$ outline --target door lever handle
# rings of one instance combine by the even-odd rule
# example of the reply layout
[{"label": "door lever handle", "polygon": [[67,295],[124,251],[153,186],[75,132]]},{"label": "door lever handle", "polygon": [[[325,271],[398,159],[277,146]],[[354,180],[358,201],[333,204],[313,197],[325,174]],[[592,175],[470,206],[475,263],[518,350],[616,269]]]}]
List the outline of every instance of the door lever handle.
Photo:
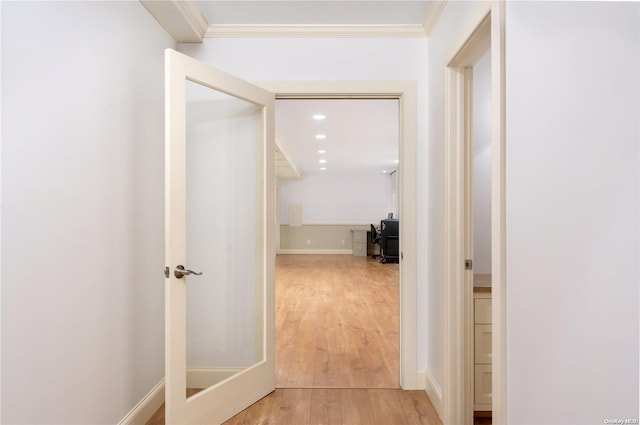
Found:
[{"label": "door lever handle", "polygon": [[183,265],[178,265],[174,271],[174,274],[176,278],[180,279],[187,275],[201,275],[204,273],[200,272],[196,272],[188,269],[185,269]]}]

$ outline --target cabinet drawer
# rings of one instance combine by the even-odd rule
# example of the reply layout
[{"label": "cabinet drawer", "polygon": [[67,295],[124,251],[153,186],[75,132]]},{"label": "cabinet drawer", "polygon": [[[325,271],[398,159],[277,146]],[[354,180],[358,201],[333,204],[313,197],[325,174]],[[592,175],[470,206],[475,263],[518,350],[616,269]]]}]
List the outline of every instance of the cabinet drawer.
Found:
[{"label": "cabinet drawer", "polygon": [[366,231],[353,231],[352,239],[353,243],[364,243],[366,239]]},{"label": "cabinet drawer", "polygon": [[474,360],[475,364],[492,364],[492,325],[488,324],[482,324],[480,325],[475,325],[474,334],[474,347],[475,345]]},{"label": "cabinet drawer", "polygon": [[366,246],[365,244],[361,242],[362,243],[354,243],[352,247],[352,255],[355,256],[366,256]]},{"label": "cabinet drawer", "polygon": [[474,298],[474,324],[491,324],[491,298]]},{"label": "cabinet drawer", "polygon": [[474,400],[474,404],[486,404],[490,405],[492,402],[492,365],[476,365],[474,377],[475,377]]}]

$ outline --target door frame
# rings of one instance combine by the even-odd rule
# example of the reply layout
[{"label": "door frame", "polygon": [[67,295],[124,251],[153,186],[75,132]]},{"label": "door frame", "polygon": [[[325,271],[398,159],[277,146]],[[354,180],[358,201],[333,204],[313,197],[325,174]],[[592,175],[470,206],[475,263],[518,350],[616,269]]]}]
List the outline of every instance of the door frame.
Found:
[{"label": "door frame", "polygon": [[424,379],[418,379],[417,360],[417,328],[416,277],[417,263],[416,248],[417,244],[416,231],[417,216],[416,201],[417,93],[417,84],[413,81],[268,81],[257,84],[275,94],[276,100],[281,99],[397,99],[399,103],[399,192],[400,246],[401,258],[399,266],[400,272],[400,339],[399,343],[400,355],[400,385],[404,390],[424,389]]},{"label": "door frame", "polygon": [[492,224],[491,242],[492,248],[492,397],[493,423],[506,423],[506,266],[505,148],[506,144],[505,129],[505,3],[495,0],[490,5],[480,7],[468,25],[464,27],[459,43],[455,44],[445,71],[445,147],[444,170],[444,238],[443,255],[444,357],[443,424],[470,424],[473,420],[473,336],[471,326],[473,315],[473,271],[464,271],[464,261],[472,255],[471,165],[472,119],[472,75],[470,68],[487,49],[491,48],[492,110],[491,220]]}]

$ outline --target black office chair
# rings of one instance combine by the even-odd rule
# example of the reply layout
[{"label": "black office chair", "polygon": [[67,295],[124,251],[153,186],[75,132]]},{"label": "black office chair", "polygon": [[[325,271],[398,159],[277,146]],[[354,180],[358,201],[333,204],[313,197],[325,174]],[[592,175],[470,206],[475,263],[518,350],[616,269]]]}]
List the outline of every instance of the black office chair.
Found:
[{"label": "black office chair", "polygon": [[[376,244],[380,245],[381,239],[374,225],[372,223],[371,225],[371,232],[370,230],[371,236],[371,241],[374,245],[375,246]],[[372,256],[373,260],[382,257],[379,255],[375,255],[375,252]]]}]

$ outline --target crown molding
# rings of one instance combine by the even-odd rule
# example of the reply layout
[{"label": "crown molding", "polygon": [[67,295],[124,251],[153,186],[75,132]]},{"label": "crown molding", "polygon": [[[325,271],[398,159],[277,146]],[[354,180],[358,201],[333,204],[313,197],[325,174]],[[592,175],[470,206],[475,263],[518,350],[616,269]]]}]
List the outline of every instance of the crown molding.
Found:
[{"label": "crown molding", "polygon": [[198,36],[200,43],[205,35],[209,25],[209,23],[195,4],[195,2],[190,0],[175,1],[178,5],[186,22]]},{"label": "crown molding", "polygon": [[423,27],[426,35],[428,37],[435,26],[439,18],[447,3],[447,0],[437,0],[432,2],[432,6],[428,11]]},{"label": "crown molding", "polygon": [[176,0],[163,1],[151,0],[139,0],[144,6],[177,43],[201,43],[207,31],[209,24],[193,1],[189,0],[184,0],[180,1]]},{"label": "crown molding", "polygon": [[286,24],[235,25],[213,24],[208,27],[205,38],[233,38],[256,37],[295,38],[365,38],[369,37],[390,38],[422,38],[426,37],[423,25],[416,24],[410,25],[330,25],[302,24],[298,25]]}]

